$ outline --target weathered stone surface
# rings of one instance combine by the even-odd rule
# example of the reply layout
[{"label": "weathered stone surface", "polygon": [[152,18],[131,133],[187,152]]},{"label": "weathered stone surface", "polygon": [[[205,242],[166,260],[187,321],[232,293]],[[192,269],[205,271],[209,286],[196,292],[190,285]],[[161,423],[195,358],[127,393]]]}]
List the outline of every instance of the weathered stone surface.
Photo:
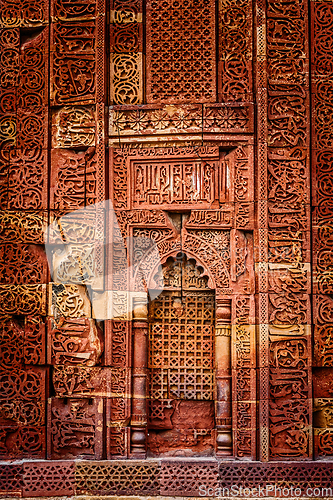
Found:
[{"label": "weathered stone surface", "polygon": [[[200,496],[199,485],[205,486],[204,496],[225,496],[218,487],[272,485],[300,487],[302,492],[282,496],[301,497],[307,485],[313,489],[331,484],[333,449],[333,209],[332,198],[333,152],[332,139],[333,55],[329,41],[333,35],[333,4],[327,1],[221,0],[109,0],[2,0],[0,18],[0,344],[0,459],[8,462],[0,464],[0,494],[21,496],[92,495]],[[332,497],[333,493],[315,490],[311,496]]]}]

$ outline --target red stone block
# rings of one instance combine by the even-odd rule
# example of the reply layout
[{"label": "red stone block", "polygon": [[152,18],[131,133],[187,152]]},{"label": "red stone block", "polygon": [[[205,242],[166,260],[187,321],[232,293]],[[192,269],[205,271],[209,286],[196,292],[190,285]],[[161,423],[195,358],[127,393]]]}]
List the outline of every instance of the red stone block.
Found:
[{"label": "red stone block", "polygon": [[247,203],[235,203],[235,225],[237,229],[242,230],[254,230],[255,225],[254,203],[249,202]]},{"label": "red stone block", "polygon": [[320,368],[314,369],[313,374],[313,398],[333,398],[333,367],[331,368]]},{"label": "red stone block", "polygon": [[333,263],[332,253],[333,247],[333,228],[331,223],[332,217],[329,222],[322,221],[320,225],[314,228],[313,235],[313,245],[312,249],[313,263],[313,282],[314,293],[319,294],[331,294],[333,290],[333,277],[332,279]]},{"label": "red stone block", "polygon": [[19,108],[17,111],[17,121],[18,129],[17,144],[18,152],[22,154],[22,157],[26,156],[33,159],[34,155],[34,150],[38,151],[47,149],[48,145],[48,109],[46,106],[36,105],[31,111],[28,107]]},{"label": "red stone block", "polygon": [[[85,149],[96,145],[96,110],[91,106],[65,106],[54,110],[52,114],[52,147],[55,148]],[[84,129],[84,133],[79,132]]]},{"label": "red stone block", "polygon": [[233,454],[235,458],[242,459],[256,459],[256,436],[257,432],[256,415],[256,403],[249,401],[233,401]]},{"label": "red stone block", "polygon": [[[128,458],[130,453],[130,447],[131,429],[130,427],[112,426],[107,414],[107,422],[106,441],[106,449],[107,459],[110,460],[121,459]],[[107,401],[107,412],[109,407]]]},{"label": "red stone block", "polygon": [[90,462],[86,461],[77,461],[75,470],[76,478],[76,490],[77,494],[88,495],[151,495],[155,496],[160,494],[160,466],[158,462],[152,460],[146,461],[115,461]]},{"label": "red stone block", "polygon": [[300,262],[303,263],[310,263],[310,242],[311,240],[309,232],[303,231],[294,232],[287,230],[289,231],[270,230],[268,236],[268,259],[270,263],[277,265],[277,264],[290,265],[296,265]]},{"label": "red stone block", "polygon": [[[253,70],[252,66],[253,48],[252,34],[253,24],[251,3],[247,1],[240,7],[238,6],[240,16],[234,17],[234,5],[221,3],[219,6],[218,31],[218,58],[219,62],[218,73],[219,77],[218,82],[219,101],[231,102],[236,101],[240,102],[245,101],[252,100],[253,84]],[[242,40],[242,44],[238,44],[238,35]],[[229,22],[232,17],[234,22]]]},{"label": "red stone block", "polygon": [[107,320],[105,323],[105,366],[125,367],[129,366],[130,353],[129,334],[131,326],[130,321],[123,321],[114,319],[116,320]]},{"label": "red stone block", "polygon": [[[96,36],[95,22],[87,23],[83,25],[76,24],[76,33],[73,33],[72,27],[61,24],[53,24],[52,35],[56,50],[51,53],[50,61],[51,65],[51,102],[53,106],[70,104],[71,105],[81,105],[94,104],[96,101],[96,52],[89,47],[89,40],[92,45]],[[78,46],[82,44],[82,34],[74,36],[80,31],[80,27],[84,33],[86,50],[78,50]],[[69,40],[71,47],[66,46],[66,29]],[[63,39],[59,40],[59,35]]]},{"label": "red stone block", "polygon": [[178,461],[171,461],[163,460],[161,468],[161,495],[190,496],[200,496],[199,486],[201,485],[206,488],[212,488],[213,492],[219,485],[218,466],[217,462],[200,462],[200,460],[196,460],[195,462]]},{"label": "red stone block", "polygon": [[39,210],[47,208],[47,189],[46,191],[48,173],[47,168],[47,150],[44,150],[39,147],[34,147],[28,139],[26,144],[23,148],[15,150],[15,155],[13,155],[9,168],[8,179],[8,208],[12,210]]},{"label": "red stone block", "polygon": [[311,324],[311,317],[310,300],[308,295],[303,293],[294,293],[291,291],[283,291],[285,290],[274,293],[270,293],[268,296],[269,305],[268,309],[269,317],[269,323],[273,324],[286,325]]},{"label": "red stone block", "polygon": [[22,368],[24,364],[28,365],[45,364],[45,326],[40,317],[33,317],[27,316],[24,321],[24,325],[11,319],[2,321],[0,325],[0,367],[5,370],[9,370]]},{"label": "red stone block", "polygon": [[101,459],[103,451],[103,400],[99,398],[80,399],[70,398],[60,399],[51,397],[48,401],[48,413],[47,424],[48,428],[47,441],[47,453],[48,459],[69,459],[74,458]]},{"label": "red stone block", "polygon": [[[3,85],[0,91],[0,110],[1,114],[8,114],[15,113],[17,104],[17,91],[15,86],[6,88]],[[8,76],[8,72],[6,72],[6,76]]]},{"label": "red stone block", "polygon": [[79,10],[73,9],[71,4],[68,4],[66,0],[55,0],[51,5],[51,16],[58,20],[65,22],[76,21],[89,21],[95,18],[97,11],[96,4],[96,0],[89,0],[86,2],[80,4],[81,8]]},{"label": "red stone block", "polygon": [[[24,113],[30,110],[38,113],[39,107],[48,105],[48,52],[49,30],[48,26],[44,26],[41,32],[31,37],[27,41],[23,42],[21,37],[20,58],[20,73],[18,91],[18,107],[22,109]],[[44,129],[40,139],[44,136],[47,140],[47,129]],[[24,130],[29,131],[28,121]],[[34,128],[37,121],[35,117],[35,121],[30,133]],[[30,64],[33,56],[34,64]],[[33,139],[37,140],[37,136]]]},{"label": "red stone block", "polygon": [[231,325],[255,325],[255,306],[254,297],[250,295],[233,294],[232,305]]},{"label": "red stone block", "polygon": [[[314,327],[314,353],[313,366],[324,367],[333,367],[333,323],[326,323],[328,324],[316,325]],[[315,315],[314,319],[317,317]]]},{"label": "red stone block", "polygon": [[24,350],[23,348],[24,356],[24,363],[27,365],[41,365],[45,364],[46,337],[45,330],[45,324],[43,320],[40,316],[27,316],[25,319],[25,331]]},{"label": "red stone block", "polygon": [[93,147],[84,152],[76,152],[68,150],[53,149],[51,163],[52,167],[51,180],[51,208],[59,210],[76,210],[97,202],[97,187],[96,168],[97,170],[95,151]]},{"label": "red stone block", "polygon": [[0,425],[0,456],[1,460],[18,459],[45,459],[46,449],[46,432],[45,427],[27,426],[14,426]]},{"label": "red stone block", "polygon": [[0,285],[0,302],[3,313],[11,315],[41,315],[45,316],[46,312],[46,285],[31,285],[24,284],[20,285]]},{"label": "red stone block", "polygon": [[[311,202],[312,206],[319,207],[320,212],[322,217],[326,219],[329,224],[332,216],[332,203],[330,193],[331,178],[333,171],[332,165],[333,153],[330,146],[317,149],[313,148],[312,153],[313,164],[312,173],[312,195]],[[317,93],[314,98],[322,97],[322,100],[326,101],[328,93],[331,93],[333,85],[333,81],[330,79],[320,79],[318,83],[315,84],[320,92],[320,97]]]},{"label": "red stone block", "polygon": [[268,270],[268,292],[272,294],[277,294],[286,292],[291,295],[296,294],[311,294],[311,274],[310,265],[306,263],[302,264],[300,263],[297,267],[291,266],[293,265],[282,267],[276,267],[270,264]]},{"label": "red stone block", "polygon": [[10,464],[6,465],[2,464],[0,470],[0,492],[2,493],[11,494],[19,496],[22,496],[23,478],[23,468],[22,464]]},{"label": "red stone block", "polygon": [[[160,2],[149,2],[147,8],[147,102],[161,102],[184,103],[193,101],[198,102],[216,102],[216,78],[215,73],[216,69],[215,52],[215,10],[212,0],[208,3],[201,2],[190,8],[185,3],[180,10],[175,10]],[[159,35],[162,23],[167,23],[169,29],[164,32],[163,42]],[[203,29],[206,34],[206,40],[204,46],[200,40],[199,34]],[[174,63],[169,59],[172,52]],[[204,60],[198,55],[204,53]],[[181,19],[177,18],[181,12]],[[179,58],[182,52],[183,57]],[[186,46],[187,50],[182,49]]]},{"label": "red stone block", "polygon": [[72,496],[75,492],[75,471],[74,462],[69,461],[43,462],[26,462],[23,466],[23,497],[37,497],[41,496],[45,497],[60,496]]},{"label": "red stone block", "polygon": [[52,380],[55,392],[57,397],[68,397],[89,398],[98,396],[103,397],[108,397],[111,393],[111,388],[112,368],[109,368],[97,366],[91,367],[86,366],[58,365],[54,365]]},{"label": "red stone block", "polygon": [[276,230],[293,232],[302,231],[310,231],[310,205],[298,200],[296,203],[289,205],[282,201],[276,202],[270,201],[272,202],[268,202],[268,226],[270,230],[278,231]]},{"label": "red stone block", "polygon": [[253,237],[248,233],[237,230],[231,230],[230,237],[230,272],[231,282],[230,286],[232,289],[234,294],[253,294],[255,288],[254,271],[254,258]]},{"label": "red stone block", "polygon": [[97,364],[103,350],[103,343],[102,334],[99,328],[95,324],[94,320],[87,318],[60,318],[58,322],[51,318],[48,319],[48,364],[55,365],[80,365],[93,366]]},{"label": "red stone block", "polygon": [[[63,238],[65,238],[67,244],[72,245],[91,244],[95,242],[104,242],[106,236],[107,218],[104,208],[97,209],[93,206],[89,207],[85,207],[81,210],[69,211],[71,210],[55,211],[50,211],[50,224],[48,228],[48,243],[51,245],[57,245],[64,246]],[[61,226],[61,232],[59,228]]]},{"label": "red stone block", "polygon": [[35,245],[28,244],[24,245],[20,244],[7,244],[3,245],[0,245],[0,284],[23,284],[27,283],[32,284],[37,284],[46,283],[47,279],[47,262],[45,253],[42,247]]},{"label": "red stone block", "polygon": [[136,13],[133,8],[130,18],[130,22],[121,22],[122,20],[118,18],[120,12],[115,11],[115,16],[114,23],[110,25],[110,46],[114,53],[139,53],[143,51],[143,47],[142,30],[143,32],[142,22],[136,22],[135,15]]},{"label": "red stone block", "polygon": [[311,435],[312,431],[311,426],[312,417],[311,412],[312,401],[307,399],[281,400],[269,400],[269,454],[270,460],[293,460],[310,458],[311,454]]},{"label": "red stone block", "polygon": [[[29,0],[29,2],[16,2],[13,5],[10,0],[4,0],[2,12],[2,22],[4,27],[9,28],[13,28],[13,26],[31,27],[42,26],[46,23],[49,17],[48,12],[49,14],[48,2],[45,0],[37,1],[39,0]],[[19,28],[14,28],[15,32]],[[30,14],[34,11],[34,15]]]},{"label": "red stone block", "polygon": [[47,213],[42,211],[27,211],[23,212],[17,211],[0,211],[0,225],[1,229],[0,236],[0,241],[7,243],[11,242],[14,243],[31,243],[35,244],[44,243],[44,232],[47,226]]},{"label": "red stone block", "polygon": [[315,459],[319,460],[328,459],[332,459],[333,455],[333,434],[332,429],[319,429],[315,428],[314,431],[314,451]]},{"label": "red stone block", "polygon": [[316,325],[325,325],[330,326],[333,322],[333,298],[329,295],[321,295],[313,295],[313,323]]}]

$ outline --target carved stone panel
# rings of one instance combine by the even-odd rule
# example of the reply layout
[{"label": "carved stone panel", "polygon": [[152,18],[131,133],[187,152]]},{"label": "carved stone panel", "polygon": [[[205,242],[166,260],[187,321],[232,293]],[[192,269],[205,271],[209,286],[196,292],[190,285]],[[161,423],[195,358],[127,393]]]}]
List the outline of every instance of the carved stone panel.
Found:
[{"label": "carved stone panel", "polygon": [[[13,462],[0,465],[0,493],[6,496],[105,495],[201,495],[200,487],[267,486],[314,488],[331,487],[333,448],[333,76],[333,2],[321,0],[1,0],[0,17],[0,460]],[[199,455],[207,460],[187,461]]]},{"label": "carved stone panel", "polygon": [[48,458],[53,459],[67,459],[77,457],[99,459],[102,457],[103,442],[102,444],[103,417],[103,400],[98,398],[90,399],[60,399],[50,398],[48,408],[48,425],[50,429],[48,437]]},{"label": "carved stone panel", "polygon": [[183,1],[174,5],[160,0],[148,0],[147,5],[147,99],[148,103],[155,102],[184,103],[189,102],[216,102],[216,89],[215,30],[215,8],[213,0]]}]

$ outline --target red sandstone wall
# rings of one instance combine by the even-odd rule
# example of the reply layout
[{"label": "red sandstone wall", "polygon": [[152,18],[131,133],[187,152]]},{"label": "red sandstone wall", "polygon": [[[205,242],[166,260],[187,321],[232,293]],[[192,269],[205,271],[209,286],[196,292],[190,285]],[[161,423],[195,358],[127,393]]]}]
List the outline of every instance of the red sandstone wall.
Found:
[{"label": "red sandstone wall", "polygon": [[[74,491],[74,466],[81,482],[76,491],[97,491],[83,483],[94,465],[74,465],[73,459],[142,459],[151,453],[156,457],[203,455],[269,462],[331,459],[333,454],[332,361],[332,165],[331,96],[333,3],[304,1],[196,0],[179,2],[158,0],[18,1],[1,0],[0,115],[0,289],[1,311],[0,342],[0,459],[48,459],[50,465],[25,465],[26,494],[63,493],[54,477],[68,477],[63,494]],[[180,336],[174,352],[158,347],[171,339],[153,333],[151,310],[143,298],[142,278],[129,267],[129,252],[137,260],[150,253],[135,241],[148,237],[155,243],[166,273],[172,259],[181,262],[195,292],[213,291],[215,302],[209,347],[181,348]],[[135,489],[143,493],[165,492],[169,476],[187,473],[186,463],[178,470],[154,462],[145,466],[152,483]],[[4,490],[22,491],[22,464],[2,466]],[[207,468],[197,462],[203,478],[219,482],[216,462]],[[68,251],[66,263],[55,253],[50,267],[44,247]],[[35,475],[42,470],[53,479],[33,488]],[[147,262],[144,279],[154,279],[153,266]],[[195,351],[196,369],[185,360]],[[274,466],[259,466],[269,477]],[[183,364],[173,365],[176,350]],[[196,494],[191,478],[187,494]],[[208,362],[210,373],[198,365]],[[178,312],[186,324],[187,313]]]}]

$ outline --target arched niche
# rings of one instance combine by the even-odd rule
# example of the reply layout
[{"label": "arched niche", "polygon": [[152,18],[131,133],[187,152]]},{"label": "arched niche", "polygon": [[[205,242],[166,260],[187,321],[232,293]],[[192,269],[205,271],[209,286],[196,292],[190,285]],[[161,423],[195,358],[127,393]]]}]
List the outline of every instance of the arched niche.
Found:
[{"label": "arched niche", "polygon": [[[162,266],[151,274],[149,286],[154,286],[161,291],[149,305],[148,324],[149,335],[148,346],[148,436],[147,440],[148,452],[151,456],[205,456],[214,455],[217,450],[217,438],[216,417],[220,409],[217,399],[221,392],[217,388],[216,358],[215,354],[216,346],[220,347],[216,340],[216,310],[216,298],[213,278],[190,252],[175,252],[164,258]],[[227,452],[231,453],[229,445]]]}]

